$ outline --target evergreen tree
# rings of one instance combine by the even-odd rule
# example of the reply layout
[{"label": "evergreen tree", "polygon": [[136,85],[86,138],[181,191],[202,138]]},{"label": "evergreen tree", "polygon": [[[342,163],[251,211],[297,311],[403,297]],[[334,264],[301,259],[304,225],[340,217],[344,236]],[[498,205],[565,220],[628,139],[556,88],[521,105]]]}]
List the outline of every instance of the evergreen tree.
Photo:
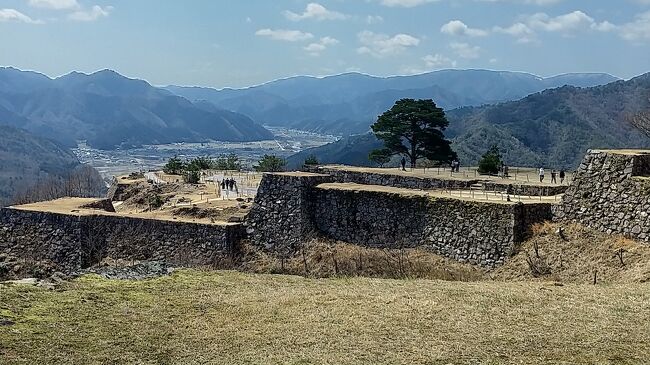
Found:
[{"label": "evergreen tree", "polygon": [[369,155],[369,160],[374,163],[383,168],[386,163],[390,162],[392,154],[390,150],[386,149],[379,149],[377,150],[373,150]]},{"label": "evergreen tree", "polygon": [[389,110],[382,114],[371,127],[376,137],[384,142],[385,149],[389,151],[392,155],[397,154],[407,157],[410,162],[411,167],[415,167],[418,159],[423,158],[437,161],[448,162],[455,158],[457,154],[451,149],[450,142],[443,136],[443,131],[449,124],[442,109],[437,107],[433,100],[401,99]]},{"label": "evergreen tree", "polygon": [[264,172],[278,172],[283,171],[286,165],[286,161],[285,160],[274,155],[264,155],[260,160],[255,168],[257,171]]},{"label": "evergreen tree", "polygon": [[183,172],[186,168],[186,164],[182,161],[177,156],[173,156],[175,157],[170,158],[166,164],[164,165],[163,170],[166,174],[179,175],[183,174]]},{"label": "evergreen tree", "polygon": [[485,154],[484,154],[479,162],[478,169],[479,174],[497,174],[502,163],[502,157],[499,149],[497,145],[492,145]]}]

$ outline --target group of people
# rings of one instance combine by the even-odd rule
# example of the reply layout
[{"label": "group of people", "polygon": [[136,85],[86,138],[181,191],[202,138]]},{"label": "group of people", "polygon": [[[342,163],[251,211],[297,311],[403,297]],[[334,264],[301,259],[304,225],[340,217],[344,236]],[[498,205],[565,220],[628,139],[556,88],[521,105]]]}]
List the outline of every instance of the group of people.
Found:
[{"label": "group of people", "polygon": [[454,159],[451,163],[451,171],[454,172],[459,172],[460,166],[460,161],[458,159]]},{"label": "group of people", "polygon": [[225,178],[221,183],[221,187],[222,191],[228,192],[229,191],[234,191],[238,194],[238,189],[236,181],[232,178]]},{"label": "group of people", "polygon": [[[552,169],[551,174],[551,184],[557,184],[557,180],[558,174],[559,176],[560,180],[560,184],[563,184],[566,177],[566,173],[564,169],[560,169],[559,174],[558,173],[556,169]],[[540,167],[539,171],[539,175],[540,183],[544,183],[543,182],[545,178],[545,172],[543,167]]]}]

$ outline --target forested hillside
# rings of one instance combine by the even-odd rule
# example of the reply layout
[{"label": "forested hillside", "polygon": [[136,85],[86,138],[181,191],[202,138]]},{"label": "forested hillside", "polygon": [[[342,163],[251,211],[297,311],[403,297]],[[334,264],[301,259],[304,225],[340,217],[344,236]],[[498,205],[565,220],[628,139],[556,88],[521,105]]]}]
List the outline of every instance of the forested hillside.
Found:
[{"label": "forested hillside", "polygon": [[24,193],[37,183],[52,178],[60,178],[69,174],[80,166],[79,162],[75,156],[68,150],[51,141],[31,135],[22,130],[6,126],[0,126],[0,205],[6,204],[18,193]]},{"label": "forested hillside", "polygon": [[33,72],[26,72],[10,68],[0,68],[0,123],[24,129],[35,134],[54,139],[68,146],[75,146],[77,140],[85,140],[93,147],[104,149],[162,143],[181,142],[194,142],[210,140],[237,141],[259,140],[273,138],[270,132],[243,115],[215,108],[209,110],[195,105],[188,100],[152,86],[145,81],[127,78],[113,71],[105,70],[88,75],[74,72],[55,79]]},{"label": "forested hillside", "polygon": [[243,89],[228,89],[218,90],[209,88],[169,86],[168,90],[194,101],[206,100],[221,108],[244,114],[263,124],[340,135],[347,135],[367,132],[374,119],[401,98],[434,99],[439,106],[447,110],[464,106],[473,106],[519,99],[525,96],[545,89],[567,85],[585,87],[605,84],[618,79],[608,74],[569,74],[548,78],[517,72],[478,70],[443,70],[412,76],[377,77],[356,73],[351,73],[320,78],[301,76],[278,80],[261,85]]},{"label": "forested hillside", "polygon": [[[650,73],[627,81],[619,81],[607,85],[589,88],[563,87],[534,94],[517,101],[481,107],[470,107],[453,110],[446,114],[451,123],[445,134],[453,140],[453,147],[458,153],[462,162],[467,165],[476,163],[482,154],[493,144],[499,145],[507,164],[514,165],[562,167],[570,168],[578,165],[587,148],[650,148],[650,139],[638,126],[650,110]],[[353,150],[355,156],[365,155],[379,143],[370,135],[351,137],[345,140],[303,152],[302,155],[315,154],[322,162],[353,163],[348,157],[348,151]]]}]

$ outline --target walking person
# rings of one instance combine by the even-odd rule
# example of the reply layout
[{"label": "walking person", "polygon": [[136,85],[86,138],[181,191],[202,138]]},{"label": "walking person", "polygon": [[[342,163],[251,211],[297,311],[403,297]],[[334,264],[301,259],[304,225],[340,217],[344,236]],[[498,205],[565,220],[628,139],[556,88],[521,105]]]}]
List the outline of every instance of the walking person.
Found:
[{"label": "walking person", "polygon": [[406,171],[405,167],[406,163],[406,161],[405,157],[402,157],[401,162],[402,171]]},{"label": "walking person", "polygon": [[544,177],[544,169],[545,168],[541,167],[539,169],[539,175],[540,183],[543,183]]},{"label": "walking person", "polygon": [[552,169],[551,174],[551,184],[557,184],[557,180],[556,177],[557,173],[555,169]]},{"label": "walking person", "polygon": [[560,173],[559,174],[560,180],[560,184],[563,184],[565,177],[566,174],[565,173],[564,169],[561,169]]}]

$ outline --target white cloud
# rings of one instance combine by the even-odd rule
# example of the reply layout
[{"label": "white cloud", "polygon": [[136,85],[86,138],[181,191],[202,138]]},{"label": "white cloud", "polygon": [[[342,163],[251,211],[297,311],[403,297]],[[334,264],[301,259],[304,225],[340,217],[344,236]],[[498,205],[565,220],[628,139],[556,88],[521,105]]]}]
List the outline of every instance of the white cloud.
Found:
[{"label": "white cloud", "polygon": [[457,62],[443,55],[436,53],[437,54],[423,56],[422,60],[426,63],[425,64],[428,69],[437,69],[446,67],[450,67],[454,68],[457,66]]},{"label": "white cloud", "polygon": [[279,29],[275,30],[266,28],[258,30],[255,34],[258,36],[268,37],[273,40],[295,42],[308,40],[313,38],[313,34],[307,32],[303,32],[298,30],[289,30]]},{"label": "white cloud", "polygon": [[0,9],[0,22],[9,22],[11,21],[16,22],[20,22],[32,24],[42,24],[43,22],[39,20],[32,19],[32,18],[14,9]]},{"label": "white cloud", "polygon": [[378,15],[374,16],[372,15],[368,15],[366,18],[366,23],[369,24],[378,24],[383,22],[384,21],[383,17],[382,17]]},{"label": "white cloud", "polygon": [[481,48],[477,46],[472,46],[466,43],[454,42],[450,43],[450,47],[459,57],[467,59],[474,59],[479,58]]},{"label": "white cloud", "polygon": [[553,5],[561,2],[565,0],[479,0],[477,1],[486,2],[509,2],[521,4],[530,4],[534,5],[543,6]]},{"label": "white cloud", "polygon": [[337,39],[330,37],[323,37],[317,42],[313,42],[303,48],[312,56],[317,56],[328,48],[328,46],[335,45],[340,43]]},{"label": "white cloud", "polygon": [[87,10],[78,10],[68,15],[68,18],[76,21],[91,22],[103,17],[108,17],[113,9],[113,6],[108,6],[102,7],[98,5],[94,5],[93,7]]},{"label": "white cloud", "polygon": [[650,41],[650,11],[638,15],[634,21],[627,23],[617,27],[619,31],[619,35],[624,39],[630,41],[636,42],[643,41]]},{"label": "white cloud", "polygon": [[529,43],[533,41],[535,36],[535,32],[529,27],[525,23],[518,22],[508,27],[504,28],[497,26],[493,28],[494,33],[499,33],[506,34],[517,38],[517,43]]},{"label": "white cloud", "polygon": [[589,27],[594,21],[593,19],[581,11],[576,11],[555,17],[551,17],[545,13],[538,13],[533,15],[528,18],[528,22],[531,27],[551,32],[564,32],[581,28]]},{"label": "white cloud", "polygon": [[404,7],[409,8],[425,4],[426,3],[436,2],[440,0],[382,0],[381,3],[382,5],[390,7]]},{"label": "white cloud", "polygon": [[482,29],[470,28],[466,24],[459,20],[452,20],[441,27],[440,31],[445,34],[457,36],[463,36],[478,37],[487,36],[488,32]]},{"label": "white cloud", "polygon": [[363,45],[356,50],[360,54],[369,54],[378,57],[388,56],[398,54],[410,47],[414,47],[419,45],[420,39],[410,35],[401,33],[391,37],[385,34],[377,34],[367,30],[359,33],[358,36],[360,43]]},{"label": "white cloud", "polygon": [[28,4],[33,7],[61,10],[77,9],[81,7],[77,1],[78,0],[28,0]]},{"label": "white cloud", "polygon": [[288,10],[283,13],[287,19],[294,21],[299,21],[307,19],[322,20],[340,20],[348,18],[348,16],[344,14],[334,11],[329,10],[322,5],[317,3],[309,3],[306,7],[305,11],[301,15]]},{"label": "white cloud", "polygon": [[507,27],[496,26],[491,30],[495,33],[506,34],[516,38],[518,43],[529,43],[537,41],[537,31],[559,33],[568,36],[581,32],[593,31],[608,32],[616,30],[617,26],[607,21],[597,22],[594,18],[581,11],[577,10],[572,12],[553,17],[545,13],[538,13],[521,18],[521,20]]}]

